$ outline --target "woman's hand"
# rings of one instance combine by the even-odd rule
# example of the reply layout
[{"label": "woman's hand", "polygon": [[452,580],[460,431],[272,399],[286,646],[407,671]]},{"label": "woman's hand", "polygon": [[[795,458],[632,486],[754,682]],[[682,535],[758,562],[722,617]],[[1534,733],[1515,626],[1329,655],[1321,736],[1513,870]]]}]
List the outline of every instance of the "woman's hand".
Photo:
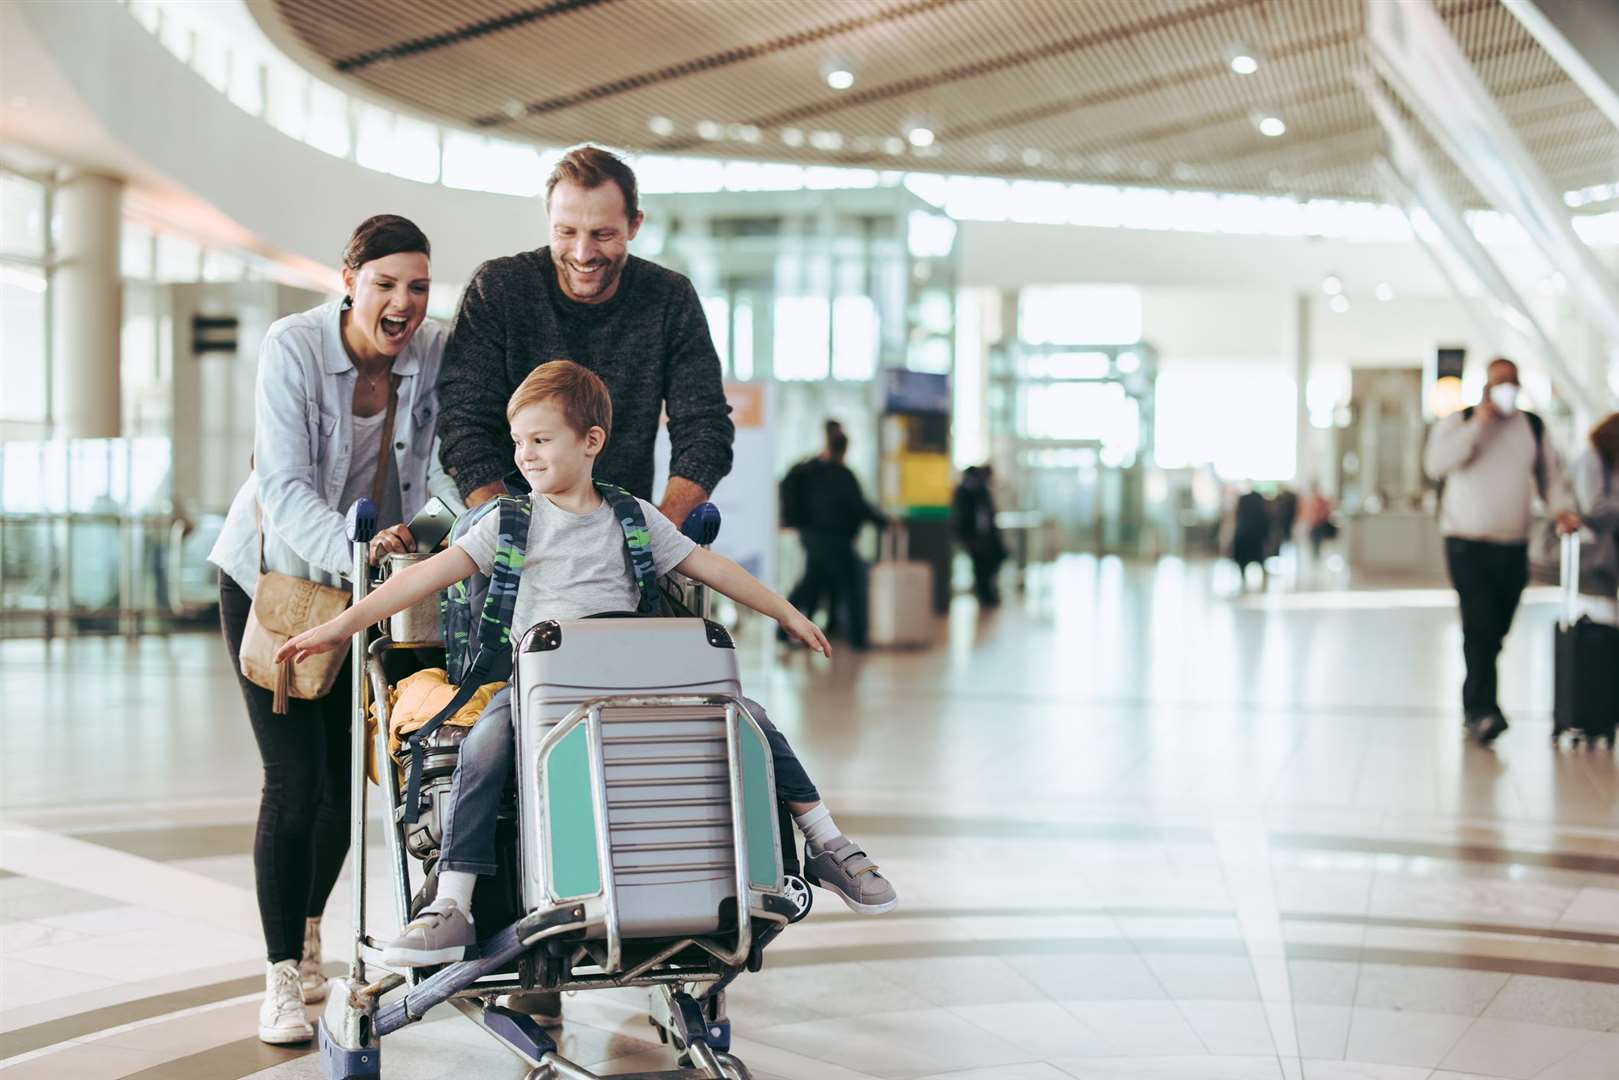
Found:
[{"label": "woman's hand", "polygon": [[787,612],[777,620],[783,631],[809,648],[827,657],[831,656],[830,644],[820,629],[810,620],[795,608],[789,607]]},{"label": "woman's hand", "polygon": [[347,644],[351,636],[345,628],[343,617],[339,616],[289,639],[276,653],[274,659],[277,664],[290,660],[295,664],[309,656],[327,652]]},{"label": "woman's hand", "polygon": [[381,561],[390,554],[414,552],[416,545],[414,539],[407,526],[402,523],[380,531],[372,540],[369,547],[369,561],[372,566],[380,565]]}]

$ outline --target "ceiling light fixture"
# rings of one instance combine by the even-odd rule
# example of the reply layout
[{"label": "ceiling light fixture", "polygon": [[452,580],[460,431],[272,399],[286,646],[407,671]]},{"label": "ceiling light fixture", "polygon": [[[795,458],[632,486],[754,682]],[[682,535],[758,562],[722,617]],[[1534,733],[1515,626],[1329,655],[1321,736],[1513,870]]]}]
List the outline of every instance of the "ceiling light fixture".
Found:
[{"label": "ceiling light fixture", "polygon": [[905,137],[910,144],[918,149],[930,147],[934,144],[936,137],[935,132],[929,122],[918,120],[907,123],[903,130]]},{"label": "ceiling light fixture", "polygon": [[1287,128],[1285,124],[1279,117],[1267,115],[1260,118],[1258,122],[1258,130],[1267,137],[1278,137],[1286,133]]},{"label": "ceiling light fixture", "polygon": [[1323,292],[1330,296],[1336,296],[1343,293],[1343,284],[1340,278],[1334,274],[1329,274],[1323,279],[1322,284]]},{"label": "ceiling light fixture", "polygon": [[1235,73],[1241,75],[1250,75],[1257,71],[1259,64],[1257,51],[1242,42],[1234,42],[1224,51],[1224,56],[1231,70]]},{"label": "ceiling light fixture", "polygon": [[1385,281],[1377,285],[1375,291],[1376,298],[1381,302],[1388,302],[1393,300],[1395,294],[1391,285]]},{"label": "ceiling light fixture", "polygon": [[854,67],[849,61],[840,57],[833,57],[822,63],[820,70],[822,77],[830,88],[839,91],[847,90],[853,86],[855,81]]},{"label": "ceiling light fixture", "polygon": [[653,116],[648,121],[648,127],[651,133],[660,136],[667,136],[672,134],[674,130],[674,123],[670,118],[663,116]]},{"label": "ceiling light fixture", "polygon": [[1339,314],[1344,314],[1350,309],[1350,301],[1346,296],[1339,294],[1332,297],[1329,304],[1332,311]]}]

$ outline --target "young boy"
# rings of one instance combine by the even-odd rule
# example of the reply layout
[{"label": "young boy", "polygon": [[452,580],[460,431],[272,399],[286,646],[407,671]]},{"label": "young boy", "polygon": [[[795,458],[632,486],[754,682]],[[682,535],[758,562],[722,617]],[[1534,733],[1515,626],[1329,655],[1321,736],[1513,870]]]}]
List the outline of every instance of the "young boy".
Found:
[{"label": "young boy", "polygon": [[[512,395],[507,408],[516,463],[533,492],[530,531],[513,620],[513,640],[541,619],[569,619],[636,607],[637,587],[625,570],[622,528],[592,482],[593,466],[611,431],[611,400],[605,384],[591,371],[564,359],[536,367]],[[445,822],[436,897],[384,951],[384,964],[420,967],[460,960],[477,938],[469,908],[477,875],[495,873],[494,825],[502,791],[515,762],[509,688],[499,691],[462,744]],[[841,834],[789,744],[756,702],[746,702],[771,744],[777,788],[807,841],[806,876],[839,894],[853,911],[868,914],[887,912],[898,904],[893,888],[863,851]],[[490,513],[445,551],[395,576],[341,615],[288,641],[276,656],[278,663],[346,646],[353,634],[479,571],[489,573],[498,543],[498,515]],[[674,569],[775,620],[787,635],[830,657],[830,646],[821,631],[795,608],[732,561],[697,546],[651,505],[642,501],[654,565],[660,576]]]}]

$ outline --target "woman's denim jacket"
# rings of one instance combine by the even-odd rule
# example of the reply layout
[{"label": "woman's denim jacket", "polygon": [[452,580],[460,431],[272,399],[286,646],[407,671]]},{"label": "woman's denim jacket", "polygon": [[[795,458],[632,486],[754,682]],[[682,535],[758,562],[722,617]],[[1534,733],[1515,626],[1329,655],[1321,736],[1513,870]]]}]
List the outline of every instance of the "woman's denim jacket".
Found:
[{"label": "woman's denim jacket", "polygon": [[[358,376],[340,337],[340,302],[335,301],[272,324],[260,349],[255,398],[254,469],[236,495],[209,559],[251,596],[260,568],[255,503],[262,505],[265,569],[334,585],[351,573],[352,560],[341,499],[352,453],[352,400]],[[438,409],[437,384],[448,329],[425,319],[391,369],[400,379],[392,452],[404,519],[408,521],[434,493],[459,510],[455,486],[438,466],[435,436]]]}]

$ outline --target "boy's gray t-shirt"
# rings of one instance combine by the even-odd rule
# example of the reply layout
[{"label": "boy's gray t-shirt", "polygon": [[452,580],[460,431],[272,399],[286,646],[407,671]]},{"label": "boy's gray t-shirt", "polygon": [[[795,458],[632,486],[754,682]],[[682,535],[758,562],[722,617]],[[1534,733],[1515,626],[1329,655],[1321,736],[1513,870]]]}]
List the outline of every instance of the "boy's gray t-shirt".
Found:
[{"label": "boy's gray t-shirt", "polygon": [[[576,514],[560,509],[543,496],[533,496],[530,527],[512,625],[514,639],[544,619],[573,619],[610,611],[634,611],[640,594],[626,564],[623,528],[605,501],[590,513]],[[649,545],[657,575],[663,575],[683,561],[698,546],[678,530],[657,508],[638,498],[648,527]],[[456,542],[486,575],[490,573],[499,538],[499,513],[489,512]]]}]

